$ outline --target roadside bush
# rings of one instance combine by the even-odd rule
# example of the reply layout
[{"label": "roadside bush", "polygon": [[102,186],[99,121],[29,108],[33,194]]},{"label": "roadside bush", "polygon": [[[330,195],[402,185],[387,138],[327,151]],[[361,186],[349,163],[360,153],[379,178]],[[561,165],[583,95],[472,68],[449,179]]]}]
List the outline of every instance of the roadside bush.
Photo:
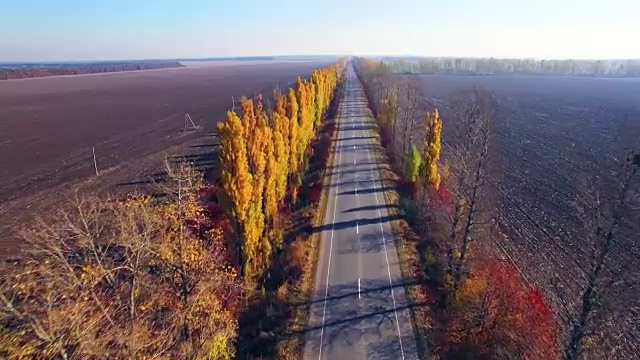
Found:
[{"label": "roadside bush", "polygon": [[295,283],[301,276],[305,262],[307,254],[307,250],[305,246],[305,242],[299,239],[296,239],[287,247],[285,255],[284,268],[284,276],[283,278],[290,282]]},{"label": "roadside bush", "polygon": [[403,180],[399,180],[398,182],[397,180],[397,189],[401,196],[402,196],[406,198],[414,198],[417,192],[417,185],[415,182]]},{"label": "roadside bush", "polygon": [[418,215],[419,209],[414,201],[410,199],[402,198],[400,200],[400,204],[404,217],[408,224],[415,227],[418,220]]},{"label": "roadside bush", "polygon": [[383,147],[388,149],[391,143],[391,135],[386,127],[387,126],[380,126],[379,128],[380,136],[380,140],[381,144]]}]

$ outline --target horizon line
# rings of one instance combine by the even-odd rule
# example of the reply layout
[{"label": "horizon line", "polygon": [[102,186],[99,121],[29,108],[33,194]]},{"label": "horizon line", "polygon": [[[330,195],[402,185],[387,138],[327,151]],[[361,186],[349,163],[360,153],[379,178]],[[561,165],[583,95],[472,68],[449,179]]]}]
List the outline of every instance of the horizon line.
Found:
[{"label": "horizon line", "polygon": [[214,61],[252,59],[278,59],[289,58],[293,59],[318,58],[364,57],[377,58],[389,58],[432,59],[485,59],[508,60],[564,61],[570,60],[583,61],[640,61],[640,57],[630,58],[600,58],[560,57],[556,58],[552,57],[544,57],[524,56],[520,57],[496,56],[477,56],[425,55],[403,54],[309,54],[305,55],[259,55],[225,56],[186,57],[136,58],[110,58],[89,60],[87,59],[67,59],[45,60],[0,60],[0,64],[45,64],[49,63],[54,64],[89,63],[126,62],[161,61],[176,61],[180,62],[197,61]]}]

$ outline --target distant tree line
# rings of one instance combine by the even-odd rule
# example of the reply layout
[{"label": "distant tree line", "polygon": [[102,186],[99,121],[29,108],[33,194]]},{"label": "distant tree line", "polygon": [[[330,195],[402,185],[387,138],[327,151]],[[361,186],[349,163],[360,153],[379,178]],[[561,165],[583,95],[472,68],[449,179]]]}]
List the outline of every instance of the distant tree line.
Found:
[{"label": "distant tree line", "polygon": [[77,64],[41,64],[37,66],[29,64],[12,64],[0,65],[0,80],[32,78],[61,75],[71,75],[131,71],[183,67],[182,63],[175,61],[142,61],[138,62],[120,62],[116,63],[108,62]]},{"label": "distant tree line", "polygon": [[640,60],[551,60],[515,59],[476,58],[424,58],[408,60],[401,59],[391,60],[384,60],[383,64],[389,67],[392,72],[398,74],[440,74],[463,75],[543,75],[566,76],[609,77],[640,77]]}]

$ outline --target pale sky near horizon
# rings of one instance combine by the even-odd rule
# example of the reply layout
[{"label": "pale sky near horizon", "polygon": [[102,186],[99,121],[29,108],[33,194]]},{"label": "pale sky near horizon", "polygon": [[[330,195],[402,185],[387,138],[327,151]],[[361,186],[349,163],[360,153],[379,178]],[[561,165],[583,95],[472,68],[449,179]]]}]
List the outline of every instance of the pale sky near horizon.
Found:
[{"label": "pale sky near horizon", "polygon": [[600,58],[604,59],[640,58],[640,46],[637,41],[640,30],[640,0],[634,0],[456,0],[452,1],[368,0],[279,1],[211,0],[107,0],[103,1],[75,0],[0,0],[0,61],[43,61],[218,57],[223,56],[300,55],[328,54],[333,55],[390,55],[555,58]]}]

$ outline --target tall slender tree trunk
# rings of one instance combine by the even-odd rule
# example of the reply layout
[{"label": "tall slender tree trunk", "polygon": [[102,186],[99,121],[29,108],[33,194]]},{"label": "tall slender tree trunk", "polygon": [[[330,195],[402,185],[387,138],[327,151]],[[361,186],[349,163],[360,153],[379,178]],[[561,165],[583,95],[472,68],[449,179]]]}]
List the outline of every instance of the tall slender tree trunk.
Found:
[{"label": "tall slender tree trunk", "polygon": [[457,262],[455,271],[454,288],[457,291],[461,283],[464,264],[468,251],[469,245],[472,240],[471,235],[475,221],[478,202],[478,193],[483,183],[483,172],[488,151],[488,139],[487,134],[483,134],[483,142],[481,152],[479,155],[470,201],[462,237],[462,244],[460,252],[460,256]]}]

